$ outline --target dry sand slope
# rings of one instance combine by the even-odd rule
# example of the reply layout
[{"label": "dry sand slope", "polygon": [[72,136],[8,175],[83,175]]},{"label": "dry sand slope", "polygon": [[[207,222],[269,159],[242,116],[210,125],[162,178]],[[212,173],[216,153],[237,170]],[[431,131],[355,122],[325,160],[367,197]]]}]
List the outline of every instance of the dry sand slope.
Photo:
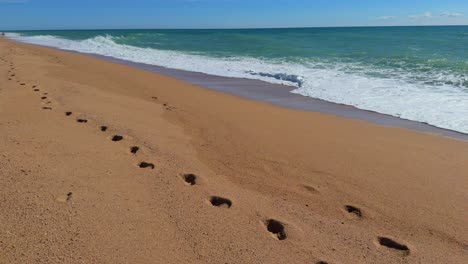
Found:
[{"label": "dry sand slope", "polygon": [[163,76],[81,55],[0,40],[0,263],[468,263],[468,143],[462,141],[396,128],[383,127],[322,114],[285,109],[207,90]]}]

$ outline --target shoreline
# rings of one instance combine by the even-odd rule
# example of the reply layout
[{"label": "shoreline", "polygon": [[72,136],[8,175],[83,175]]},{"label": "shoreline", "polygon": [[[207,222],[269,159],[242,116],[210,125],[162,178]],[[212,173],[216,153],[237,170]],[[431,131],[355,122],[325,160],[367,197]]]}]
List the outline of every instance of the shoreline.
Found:
[{"label": "shoreline", "polygon": [[155,65],[133,62],[112,57],[95,54],[89,54],[72,51],[67,51],[75,53],[91,56],[113,62],[131,66],[148,71],[165,75],[209,89],[234,95],[251,100],[270,103],[274,105],[297,110],[311,111],[364,121],[374,124],[386,126],[391,126],[410,129],[468,141],[468,134],[453,130],[438,127],[427,123],[405,119],[382,113],[358,108],[354,106],[331,102],[316,98],[296,94],[291,92],[295,87],[278,84],[274,84],[259,80],[229,77],[220,76],[163,67]]},{"label": "shoreline", "polygon": [[91,53],[84,53],[70,50],[66,50],[42,45],[26,43],[16,41],[19,43],[38,46],[62,51],[90,56],[112,62],[126,65],[151,72],[162,74],[212,90],[219,91],[251,100],[270,103],[274,105],[291,109],[316,112],[364,121],[378,125],[399,127],[438,135],[466,141],[468,141],[468,134],[457,131],[439,127],[428,123],[406,119],[370,110],[361,109],[354,106],[336,103],[317,98],[309,97],[290,92],[296,87],[279,84],[275,84],[259,80],[240,78],[219,76],[202,73],[176,69],[168,68],[161,66],[129,61],[108,56]]},{"label": "shoreline", "polygon": [[400,127],[378,125],[356,119],[310,111],[296,110],[209,89],[167,76],[81,54],[0,39],[0,201],[5,213],[0,214],[0,256],[8,263],[294,263],[465,263],[468,239],[466,191],[468,164],[468,142]]}]

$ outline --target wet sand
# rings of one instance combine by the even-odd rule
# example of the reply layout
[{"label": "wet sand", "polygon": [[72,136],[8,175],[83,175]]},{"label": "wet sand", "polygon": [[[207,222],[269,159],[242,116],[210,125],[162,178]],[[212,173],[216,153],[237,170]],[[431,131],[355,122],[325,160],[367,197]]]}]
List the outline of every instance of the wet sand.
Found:
[{"label": "wet sand", "polygon": [[83,55],[2,40],[0,45],[0,199],[2,210],[0,217],[0,263],[317,263],[321,261],[332,263],[466,263],[468,246],[468,216],[467,197],[468,145],[466,141],[398,127],[383,126],[328,114],[284,108],[208,89],[155,73]]}]

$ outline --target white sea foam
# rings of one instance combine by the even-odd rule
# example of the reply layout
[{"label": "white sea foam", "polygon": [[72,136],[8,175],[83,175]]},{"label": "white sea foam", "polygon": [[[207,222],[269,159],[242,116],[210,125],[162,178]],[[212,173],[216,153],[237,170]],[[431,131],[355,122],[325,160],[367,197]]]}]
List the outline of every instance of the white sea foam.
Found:
[{"label": "white sea foam", "polygon": [[[9,33],[8,37],[19,41],[86,53],[108,56],[130,61],[155,65],[171,68],[205,73],[222,76],[257,79],[269,82],[297,86],[292,92],[337,103],[352,105],[362,109],[370,110],[416,121],[424,122],[443,128],[468,133],[468,89],[455,83],[460,83],[460,76],[452,76],[446,72],[430,76],[433,81],[440,81],[439,85],[434,85],[413,80],[410,72],[398,71],[388,73],[383,70],[367,69],[370,74],[348,70],[355,66],[349,64],[308,62],[292,63],[251,58],[218,58],[174,51],[166,51],[118,44],[109,36],[100,36],[85,40],[77,41],[50,36],[25,36]],[[467,76],[461,76],[462,81]]]}]

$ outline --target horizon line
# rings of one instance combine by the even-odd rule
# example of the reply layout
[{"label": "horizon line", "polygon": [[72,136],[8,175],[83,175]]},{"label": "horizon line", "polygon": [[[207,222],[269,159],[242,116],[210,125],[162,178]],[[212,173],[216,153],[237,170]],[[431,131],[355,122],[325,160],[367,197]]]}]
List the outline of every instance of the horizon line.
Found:
[{"label": "horizon line", "polygon": [[145,27],[139,28],[79,28],[57,29],[9,29],[5,30],[0,28],[0,32],[19,31],[67,31],[72,30],[79,31],[92,30],[90,31],[107,30],[244,30],[267,29],[296,29],[319,28],[374,28],[405,27],[451,27],[468,26],[468,24],[462,24],[458,25],[390,25],[368,26],[320,26],[288,27],[237,27],[215,28],[209,28],[211,27],[203,28],[143,28]]}]

